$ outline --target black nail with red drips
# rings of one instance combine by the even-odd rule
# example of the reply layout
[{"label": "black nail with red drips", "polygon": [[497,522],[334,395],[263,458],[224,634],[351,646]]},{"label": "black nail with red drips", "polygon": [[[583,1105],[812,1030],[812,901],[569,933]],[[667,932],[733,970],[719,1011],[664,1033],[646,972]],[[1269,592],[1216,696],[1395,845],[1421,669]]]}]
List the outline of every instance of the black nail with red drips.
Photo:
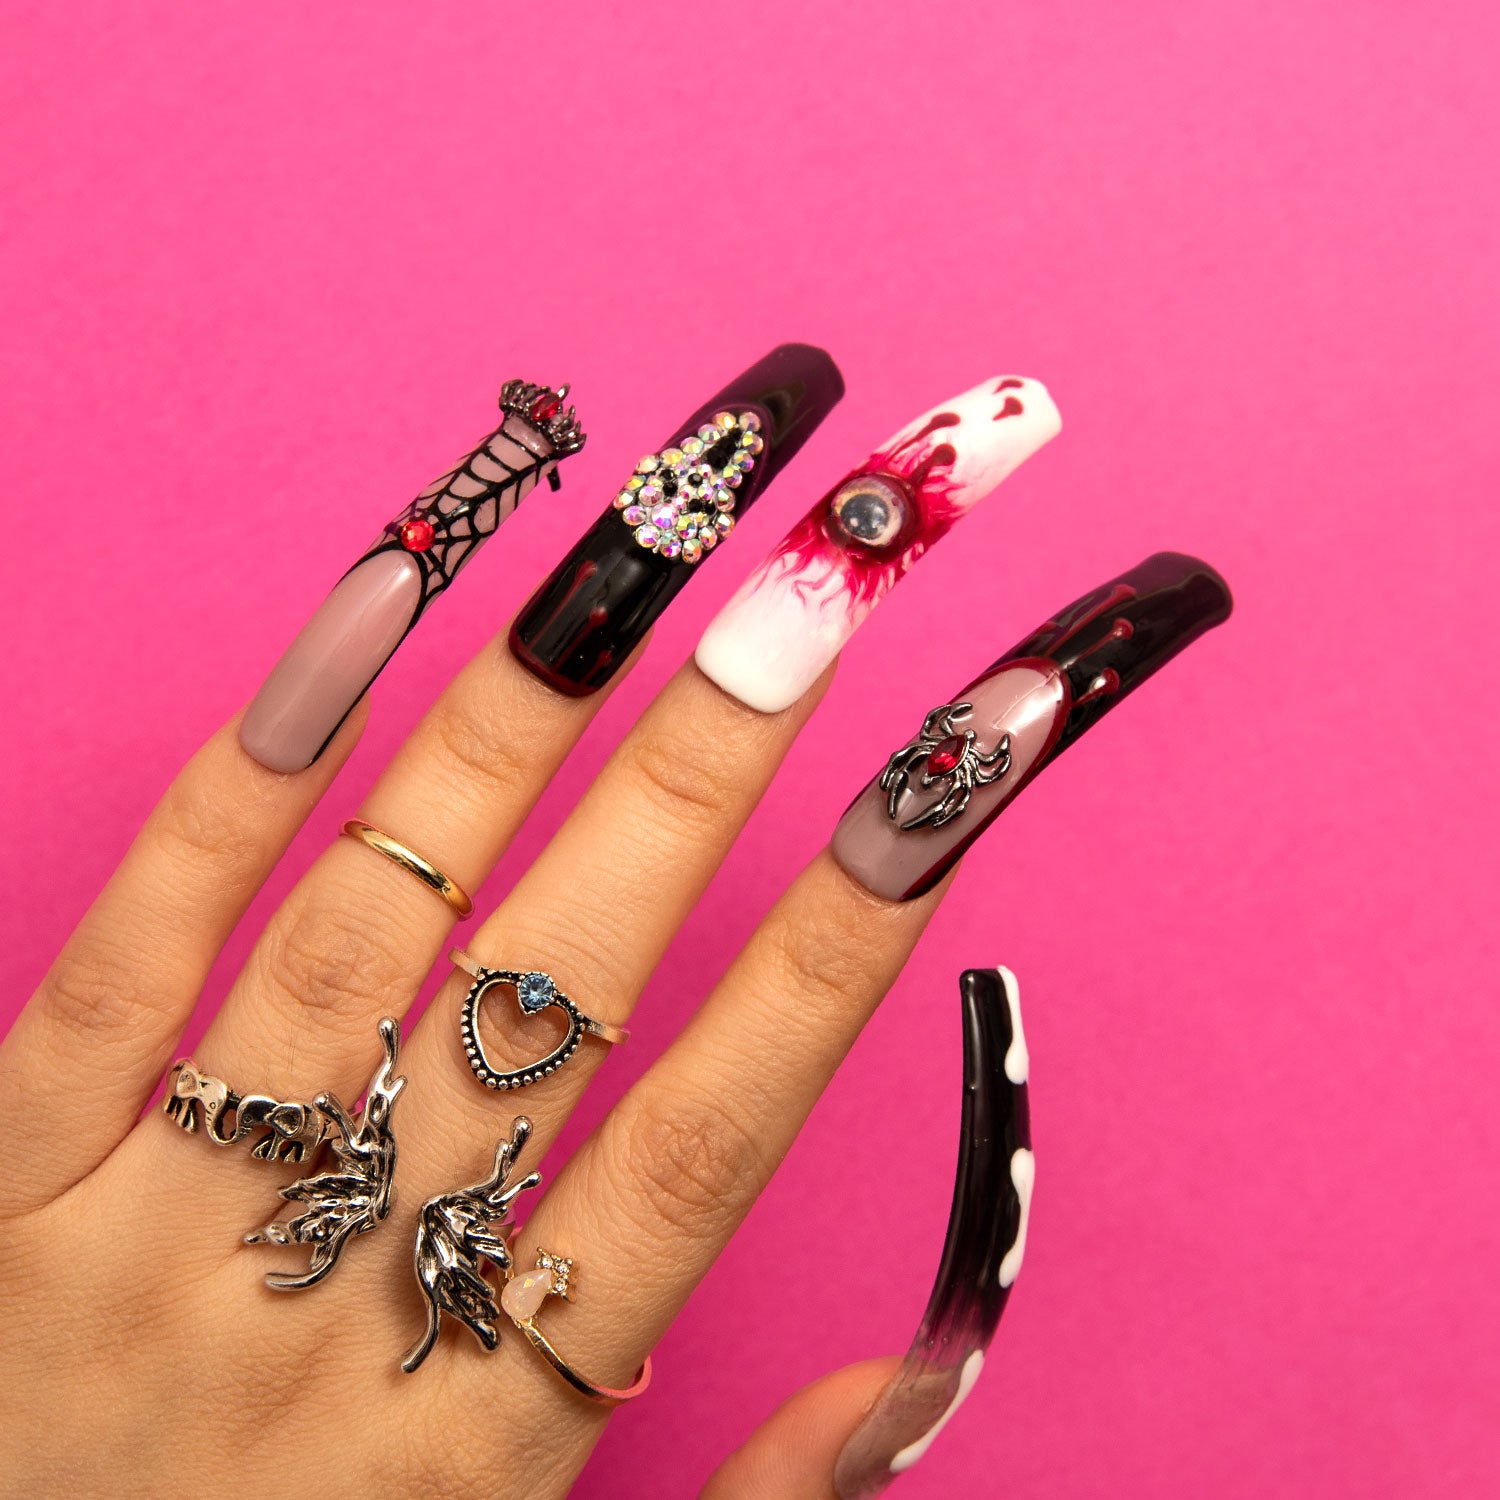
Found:
[{"label": "black nail with red drips", "polygon": [[[605,686],[708,555],[706,549],[697,564],[642,547],[613,502],[521,610],[510,632],[510,650],[533,674],[570,696],[586,696]],[[742,517],[845,393],[842,377],[829,354],[811,345],[787,344],[777,347],[696,410],[657,451],[678,447],[721,412],[754,414],[764,446],[734,493],[733,518]]]}]

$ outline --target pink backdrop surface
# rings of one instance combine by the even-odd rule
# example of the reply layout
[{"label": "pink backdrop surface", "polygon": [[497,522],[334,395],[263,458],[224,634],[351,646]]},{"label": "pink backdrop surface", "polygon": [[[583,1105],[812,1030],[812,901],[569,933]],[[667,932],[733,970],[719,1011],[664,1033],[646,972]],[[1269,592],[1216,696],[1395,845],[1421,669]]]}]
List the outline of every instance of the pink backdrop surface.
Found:
[{"label": "pink backdrop surface", "polygon": [[865,776],[928,708],[1059,605],[1160,547],[1200,552],[1231,580],[1238,611],[1044,776],[972,855],[952,898],[748,1223],[662,1348],[653,1396],[616,1419],[577,1491],[585,1497],[683,1495],[791,1389],[842,1362],[905,1348],[936,1266],[956,1146],[959,968],[1004,961],[1020,974],[1027,1011],[1039,1180],[1026,1268],[971,1406],[897,1490],[910,1496],[1432,1496],[1497,1492],[1493,1394],[1500,1388],[1492,815],[1497,309],[1493,7],[1339,3],[832,5],[101,5],[11,4],[0,70],[4,556],[5,869],[0,944],[5,1016],[20,1004],[177,764],[248,697],[286,640],[385,518],[485,429],[501,378],[571,379],[591,437],[557,497],[530,501],[387,670],[364,743],[222,962],[203,1003],[210,1009],[270,907],[323,845],[449,673],[498,629],[644,450],[737,368],[783,338],[822,342],[842,362],[850,394],[736,541],[679,603],[482,897],[493,903],[762,550],[842,470],[915,412],[1001,369],[1047,380],[1066,430],[923,564],[855,640],[833,689],[637,1013],[637,1038],[586,1105],[581,1131],[666,1043]]}]

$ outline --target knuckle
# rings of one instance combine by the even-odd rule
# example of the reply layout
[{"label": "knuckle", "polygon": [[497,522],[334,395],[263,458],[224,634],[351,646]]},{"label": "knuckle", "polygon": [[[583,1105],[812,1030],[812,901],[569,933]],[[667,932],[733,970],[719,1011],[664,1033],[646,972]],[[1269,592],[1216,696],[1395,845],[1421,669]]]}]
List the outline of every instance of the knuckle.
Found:
[{"label": "knuckle", "polygon": [[632,912],[603,906],[590,910],[585,923],[566,910],[554,910],[549,906],[547,910],[507,913],[501,950],[534,957],[525,960],[553,975],[563,991],[589,1014],[602,1018],[612,1017],[618,1007],[633,999],[639,987],[635,957],[640,945],[632,927]]},{"label": "knuckle", "polygon": [[628,772],[657,810],[674,820],[701,823],[718,818],[736,799],[736,783],[731,766],[716,758],[713,751],[662,725],[641,726],[626,750]]},{"label": "knuckle", "polygon": [[232,879],[254,870],[261,860],[263,821],[250,811],[213,793],[212,789],[185,778],[174,785],[160,803],[150,825],[155,844],[168,859],[196,868],[209,859]]},{"label": "knuckle", "polygon": [[343,899],[297,900],[294,908],[270,925],[256,951],[257,976],[287,1003],[333,1016],[346,1015],[365,1021],[371,1004],[415,982],[403,953],[400,925],[393,921],[371,922]]},{"label": "knuckle", "polygon": [[509,792],[534,780],[534,767],[522,754],[522,748],[507,719],[484,708],[470,694],[458,693],[442,699],[432,712],[431,727],[441,753],[449,767],[469,782],[477,782],[480,786]]},{"label": "knuckle", "polygon": [[697,1088],[665,1097],[645,1092],[621,1116],[612,1149],[624,1181],[638,1190],[636,1199],[674,1233],[707,1238],[727,1220],[736,1220],[758,1188],[768,1167],[766,1153],[749,1127],[732,1111],[723,1093]]},{"label": "knuckle", "polygon": [[141,981],[141,956],[94,940],[70,947],[43,985],[44,1008],[70,1037],[84,1037],[91,1033],[112,1034],[134,1029],[140,1026],[143,1013],[156,1009],[153,987]]},{"label": "knuckle", "polygon": [[870,971],[869,939],[853,928],[848,918],[824,912],[801,913],[798,919],[778,922],[768,930],[771,970],[791,995],[816,1009],[820,1003],[842,1004],[868,987]]}]

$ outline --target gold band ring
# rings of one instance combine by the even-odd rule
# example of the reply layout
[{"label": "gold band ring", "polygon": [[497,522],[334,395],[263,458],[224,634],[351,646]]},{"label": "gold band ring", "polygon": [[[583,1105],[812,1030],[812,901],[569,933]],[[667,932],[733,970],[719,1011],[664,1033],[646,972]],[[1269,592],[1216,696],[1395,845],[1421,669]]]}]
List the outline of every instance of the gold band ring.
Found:
[{"label": "gold band ring", "polygon": [[652,1374],[651,1359],[647,1357],[630,1385],[622,1389],[601,1386],[587,1379],[570,1365],[536,1325],[536,1318],[545,1300],[554,1295],[570,1301],[569,1284],[573,1261],[543,1250],[538,1252],[536,1270],[526,1273],[512,1272],[503,1287],[500,1300],[502,1308],[517,1328],[552,1367],[579,1394],[599,1404],[616,1405],[640,1396],[649,1386]]},{"label": "gold band ring", "polygon": [[416,877],[445,901],[461,919],[469,917],[473,910],[473,901],[461,886],[403,843],[363,819],[353,818],[342,824],[341,833],[358,840]]}]

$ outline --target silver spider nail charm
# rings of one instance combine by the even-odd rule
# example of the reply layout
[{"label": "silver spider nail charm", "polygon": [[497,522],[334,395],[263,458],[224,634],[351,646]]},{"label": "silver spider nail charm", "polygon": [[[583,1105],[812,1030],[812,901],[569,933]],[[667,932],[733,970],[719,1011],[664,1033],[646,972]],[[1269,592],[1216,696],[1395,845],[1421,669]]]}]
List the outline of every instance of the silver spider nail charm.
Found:
[{"label": "silver spider nail charm", "polygon": [[348,1240],[373,1228],[388,1215],[392,1202],[392,1183],[397,1151],[390,1123],[393,1105],[408,1079],[394,1074],[400,1045],[400,1028],[393,1018],[384,1018],[378,1025],[385,1056],[370,1083],[364,1107],[356,1121],[332,1093],[320,1093],[314,1106],[329,1123],[331,1148],[336,1164],[330,1170],[300,1179],[278,1190],[285,1201],[308,1205],[304,1212],[286,1221],[273,1221],[243,1236],[246,1244],[311,1245],[310,1267],[304,1274],[268,1273],[266,1284],[276,1290],[302,1289],[318,1283],[332,1270]]},{"label": "silver spider nail charm", "polygon": [[[956,727],[972,713],[973,703],[964,702],[939,706],[928,714],[916,738],[890,756],[878,783],[887,794],[886,815],[905,831],[924,827],[939,828],[963,814],[976,787],[987,785],[1001,778],[1011,767],[1010,734],[1004,734],[992,752],[980,751],[975,730]],[[923,792],[945,785],[945,794],[907,820],[900,821],[900,801],[910,790],[910,777],[922,767],[920,785]]]}]

